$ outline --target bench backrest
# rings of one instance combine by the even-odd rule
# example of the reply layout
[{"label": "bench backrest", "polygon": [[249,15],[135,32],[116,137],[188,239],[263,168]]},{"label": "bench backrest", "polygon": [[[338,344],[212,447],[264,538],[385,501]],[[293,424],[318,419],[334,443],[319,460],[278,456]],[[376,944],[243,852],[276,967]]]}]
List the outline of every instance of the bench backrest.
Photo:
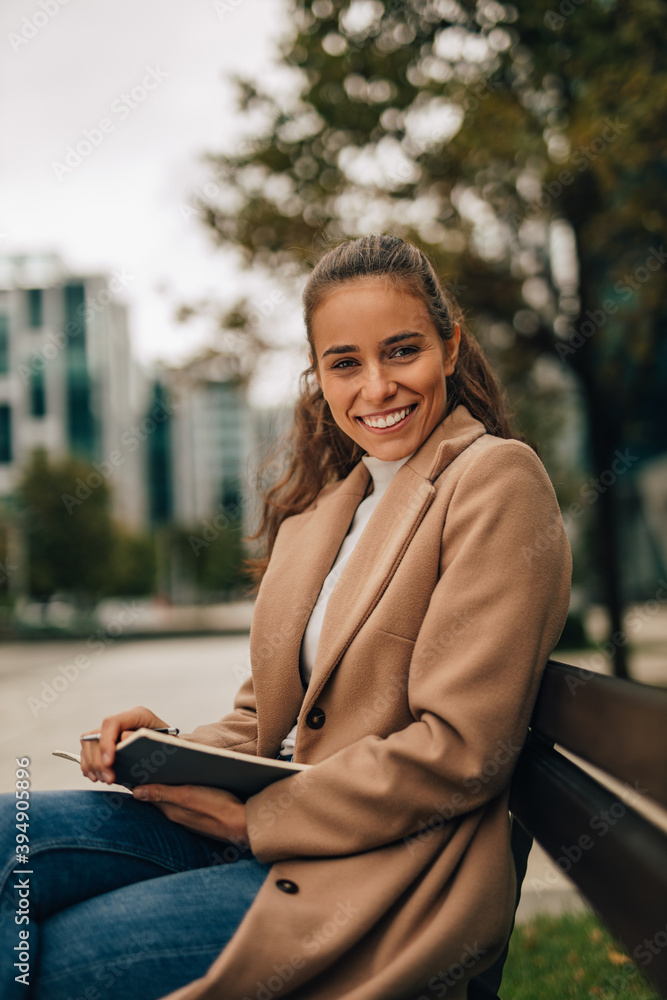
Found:
[{"label": "bench backrest", "polygon": [[[549,660],[536,704],[529,739],[520,757],[512,784],[511,810],[527,831],[538,841],[579,889],[607,926],[663,995],[667,993],[667,690],[609,677]],[[554,743],[592,765],[593,775],[553,747]]]}]

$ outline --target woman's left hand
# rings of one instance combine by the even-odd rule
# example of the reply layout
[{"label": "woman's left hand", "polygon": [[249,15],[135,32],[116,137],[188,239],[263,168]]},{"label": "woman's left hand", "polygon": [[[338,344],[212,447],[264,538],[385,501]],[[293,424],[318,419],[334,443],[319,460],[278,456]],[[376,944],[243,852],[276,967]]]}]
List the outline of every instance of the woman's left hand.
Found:
[{"label": "woman's left hand", "polygon": [[173,786],[157,784],[148,784],[134,787],[132,794],[135,799],[152,803],[168,818],[192,831],[212,838],[232,842],[237,846],[249,847],[245,804],[230,792],[210,787],[193,785]]}]

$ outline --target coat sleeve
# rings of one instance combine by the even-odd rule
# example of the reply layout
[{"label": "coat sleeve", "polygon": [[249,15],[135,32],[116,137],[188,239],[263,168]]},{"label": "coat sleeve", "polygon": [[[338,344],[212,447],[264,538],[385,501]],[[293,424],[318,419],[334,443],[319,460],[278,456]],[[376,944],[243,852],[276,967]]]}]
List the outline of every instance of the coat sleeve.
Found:
[{"label": "coat sleeve", "polygon": [[572,558],[554,492],[540,460],[526,445],[514,441],[483,451],[464,471],[452,493],[442,534],[440,574],[412,652],[407,692],[413,723],[385,738],[369,734],[306,771],[273,785],[247,800],[250,847],[260,861],[269,862],[295,857],[317,857],[360,853],[443,824],[484,805],[506,789],[526,733],[543,668],[562,630],[568,607]]},{"label": "coat sleeve", "polygon": [[257,754],[257,735],[258,731],[255,692],[251,673],[244,681],[235,697],[233,711],[225,716],[217,722],[198,726],[192,733],[184,735],[180,738],[212,746],[250,754]]}]

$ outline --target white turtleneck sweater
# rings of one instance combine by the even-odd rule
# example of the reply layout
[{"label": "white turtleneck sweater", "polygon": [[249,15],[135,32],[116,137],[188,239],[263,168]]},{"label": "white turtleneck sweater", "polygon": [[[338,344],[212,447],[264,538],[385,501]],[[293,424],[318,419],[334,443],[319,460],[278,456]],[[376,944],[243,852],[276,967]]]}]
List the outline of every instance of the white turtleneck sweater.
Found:
[{"label": "white turtleneck sweater", "polygon": [[[371,475],[373,486],[372,493],[360,503],[331,570],[325,580],[311,615],[303,637],[300,654],[300,671],[302,680],[306,686],[310,679],[315,659],[321,631],[329,598],[365,527],[396,472],[411,456],[392,462],[385,461],[369,456],[363,456],[361,460],[367,467]],[[288,756],[293,754],[296,737],[297,722],[282,742],[280,756]]]}]

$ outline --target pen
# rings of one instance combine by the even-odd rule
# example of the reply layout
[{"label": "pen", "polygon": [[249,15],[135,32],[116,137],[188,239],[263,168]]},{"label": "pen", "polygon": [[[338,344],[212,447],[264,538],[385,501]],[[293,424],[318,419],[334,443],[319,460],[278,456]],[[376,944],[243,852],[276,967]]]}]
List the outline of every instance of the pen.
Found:
[{"label": "pen", "polygon": [[[157,733],[162,733],[172,735],[179,735],[179,729],[175,727],[163,727],[150,730]],[[87,734],[80,737],[81,741],[96,741],[100,739],[101,733],[93,733],[91,734]]]}]

